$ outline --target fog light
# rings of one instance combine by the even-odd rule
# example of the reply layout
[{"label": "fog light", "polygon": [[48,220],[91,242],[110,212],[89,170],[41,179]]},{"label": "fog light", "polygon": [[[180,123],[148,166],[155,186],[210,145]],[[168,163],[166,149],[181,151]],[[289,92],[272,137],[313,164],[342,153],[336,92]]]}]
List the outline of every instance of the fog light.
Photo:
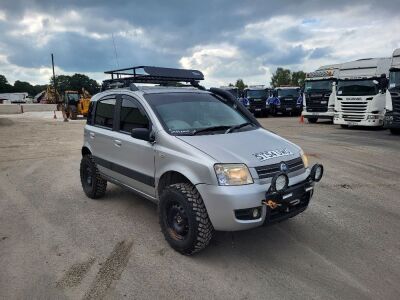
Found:
[{"label": "fog light", "polygon": [[273,178],[271,184],[272,190],[278,192],[283,192],[288,186],[289,181],[288,176],[284,173],[277,173]]},{"label": "fog light", "polygon": [[323,175],[323,166],[319,164],[315,164],[312,168],[311,170],[311,174],[310,175],[312,180],[316,182],[319,182],[321,179]]},{"label": "fog light", "polygon": [[259,218],[260,214],[260,210],[258,208],[254,208],[252,214],[254,219]]}]

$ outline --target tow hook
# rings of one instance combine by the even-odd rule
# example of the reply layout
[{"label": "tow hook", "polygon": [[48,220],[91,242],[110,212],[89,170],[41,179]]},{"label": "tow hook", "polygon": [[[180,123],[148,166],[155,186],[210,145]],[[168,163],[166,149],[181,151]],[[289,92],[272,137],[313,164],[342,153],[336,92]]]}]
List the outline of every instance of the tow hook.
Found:
[{"label": "tow hook", "polygon": [[274,209],[281,205],[282,204],[279,204],[271,200],[265,200],[261,202],[272,209]]}]

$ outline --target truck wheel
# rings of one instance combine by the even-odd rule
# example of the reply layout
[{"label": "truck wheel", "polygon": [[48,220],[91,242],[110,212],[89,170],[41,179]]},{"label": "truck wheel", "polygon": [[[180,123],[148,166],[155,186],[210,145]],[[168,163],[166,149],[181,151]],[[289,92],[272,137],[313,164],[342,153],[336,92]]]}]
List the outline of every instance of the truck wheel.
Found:
[{"label": "truck wheel", "polygon": [[69,116],[70,114],[70,119],[72,120],[76,120],[77,118],[77,114],[76,110],[75,110],[71,108],[70,107]]},{"label": "truck wheel", "polygon": [[341,126],[340,124],[341,128],[346,129],[350,126],[346,125],[342,124]]},{"label": "truck wheel", "polygon": [[319,118],[308,118],[308,122],[313,124],[316,123],[317,123],[318,119]]},{"label": "truck wheel", "polygon": [[81,182],[83,189],[85,193],[89,198],[96,199],[101,197],[105,195],[107,185],[107,181],[101,177],[95,162],[91,155],[83,155],[80,166],[80,172]]},{"label": "truck wheel", "polygon": [[396,135],[400,135],[400,129],[398,128],[391,128],[390,130],[391,134]]},{"label": "truck wheel", "polygon": [[162,231],[166,240],[173,249],[185,255],[191,255],[205,248],[209,243],[213,235],[214,230],[202,199],[196,188],[192,185],[187,183],[180,183],[168,186],[161,194],[159,205],[159,220]]}]

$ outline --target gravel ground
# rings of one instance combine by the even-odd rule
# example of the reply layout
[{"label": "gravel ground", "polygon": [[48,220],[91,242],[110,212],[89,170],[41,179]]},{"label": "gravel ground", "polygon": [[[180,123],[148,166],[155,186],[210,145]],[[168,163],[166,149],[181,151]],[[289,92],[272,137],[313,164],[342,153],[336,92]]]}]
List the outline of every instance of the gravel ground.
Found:
[{"label": "gravel ground", "polygon": [[326,168],[325,177],[318,187],[309,208],[302,214],[293,219],[273,226],[235,233],[218,232],[208,248],[194,257],[187,257],[176,253],[166,243],[160,231],[155,204],[109,183],[106,197],[101,200],[91,200],[85,197],[80,184],[79,173],[80,151],[84,121],[80,120],[65,123],[59,118],[54,120],[51,113],[32,113],[18,116],[0,116],[0,299],[11,299],[147,299],[180,298],[257,299],[282,299],[305,298],[330,299],[400,299],[400,138],[381,130],[342,129],[329,123],[299,124],[297,118],[268,118],[260,120],[266,127],[300,145],[309,155],[313,162],[322,162]]}]

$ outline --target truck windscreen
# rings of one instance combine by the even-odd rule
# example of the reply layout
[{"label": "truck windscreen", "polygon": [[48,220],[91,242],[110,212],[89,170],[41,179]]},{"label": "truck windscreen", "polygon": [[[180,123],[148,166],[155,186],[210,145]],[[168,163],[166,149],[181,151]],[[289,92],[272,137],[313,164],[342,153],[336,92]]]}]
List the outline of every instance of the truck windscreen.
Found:
[{"label": "truck windscreen", "polygon": [[305,84],[305,92],[320,91],[330,91],[332,90],[332,86],[333,80],[313,80],[311,81],[306,81]]},{"label": "truck windscreen", "polygon": [[265,90],[247,90],[247,97],[250,98],[262,98],[267,96],[267,91]]},{"label": "truck windscreen", "polygon": [[389,80],[389,88],[393,88],[395,87],[400,88],[400,69],[398,70],[390,71]]},{"label": "truck windscreen", "polygon": [[344,96],[361,96],[376,95],[378,92],[378,88],[377,83],[373,82],[377,80],[369,79],[363,79],[361,80],[339,80],[338,82],[337,91],[337,95]]},{"label": "truck windscreen", "polygon": [[290,97],[290,96],[294,97],[298,97],[299,95],[299,89],[278,89],[278,97]]}]

